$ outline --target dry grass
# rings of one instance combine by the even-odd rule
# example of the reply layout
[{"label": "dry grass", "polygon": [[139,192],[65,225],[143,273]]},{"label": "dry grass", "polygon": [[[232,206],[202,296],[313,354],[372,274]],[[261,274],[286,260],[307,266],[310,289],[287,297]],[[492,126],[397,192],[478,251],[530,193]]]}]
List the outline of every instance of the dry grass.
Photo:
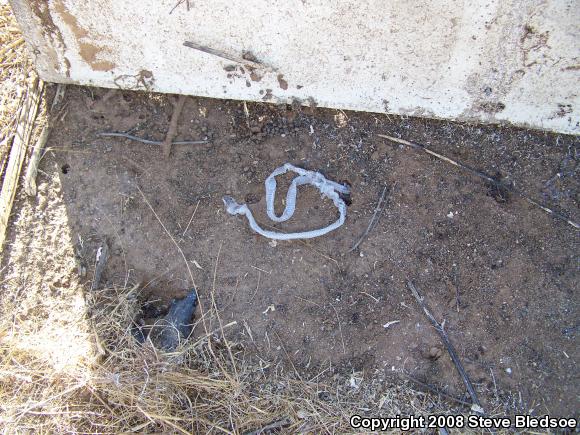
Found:
[{"label": "dry grass", "polygon": [[[280,376],[273,370],[265,370],[244,360],[245,351],[242,346],[227,342],[221,330],[191,341],[172,354],[161,353],[149,343],[142,346],[136,342],[131,331],[133,321],[138,310],[138,288],[128,289],[107,289],[87,294],[87,310],[83,319],[88,327],[82,328],[82,339],[91,344],[78,357],[58,367],[50,363],[44,351],[49,343],[39,344],[31,331],[23,331],[14,323],[5,322],[0,343],[0,398],[3,426],[10,432],[24,431],[102,433],[170,431],[184,433],[245,433],[282,421],[287,432],[340,433],[348,430],[348,416],[362,409],[390,415],[406,411],[426,412],[434,403],[423,395],[404,387],[384,387],[380,397],[368,392],[376,390],[376,385],[354,388],[347,382],[338,382],[332,386],[299,380],[289,376]],[[58,341],[59,332],[55,331],[54,338]]]},{"label": "dry grass", "polygon": [[0,172],[3,172],[10,140],[13,133],[21,101],[25,93],[28,74],[31,70],[31,62],[25,54],[24,40],[9,5],[0,5]]},{"label": "dry grass", "polygon": [[[6,433],[117,433],[122,432],[243,433],[271,427],[287,432],[338,433],[349,431],[348,418],[353,413],[390,416],[402,413],[450,412],[450,408],[432,397],[401,384],[392,385],[378,377],[358,374],[333,379],[331,386],[320,383],[319,376],[308,382],[291,370],[283,374],[281,361],[265,364],[241,344],[227,341],[222,329],[186,343],[175,354],[162,353],[150,344],[139,345],[131,333],[133,322],[139,310],[139,288],[113,288],[92,292],[74,274],[71,237],[65,234],[66,224],[63,210],[60,226],[50,223],[52,233],[42,242],[45,228],[36,235],[31,233],[39,229],[32,218],[14,224],[17,235],[11,251],[3,263],[0,302],[0,427]],[[31,65],[25,54],[20,33],[8,5],[0,7],[0,121],[0,159],[4,160]],[[219,318],[214,305],[204,316],[211,321]],[[26,204],[19,214],[31,216],[34,208]],[[57,197],[58,186],[54,186],[51,195]],[[57,289],[48,282],[60,282]]]}]

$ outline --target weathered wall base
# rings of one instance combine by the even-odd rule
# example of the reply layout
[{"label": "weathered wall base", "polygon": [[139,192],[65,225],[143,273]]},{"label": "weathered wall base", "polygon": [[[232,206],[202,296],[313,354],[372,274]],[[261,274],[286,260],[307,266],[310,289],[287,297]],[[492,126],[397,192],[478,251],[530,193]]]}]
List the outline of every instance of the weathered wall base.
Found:
[{"label": "weathered wall base", "polygon": [[[68,0],[10,0],[35,58],[41,77],[48,81],[259,101],[290,102],[294,100],[326,107],[482,122],[502,122],[572,134],[580,133],[579,87],[580,77],[580,9],[574,0],[335,0],[98,0],[83,2]],[[246,57],[244,65],[214,54],[182,45],[187,40],[232,58]]]}]

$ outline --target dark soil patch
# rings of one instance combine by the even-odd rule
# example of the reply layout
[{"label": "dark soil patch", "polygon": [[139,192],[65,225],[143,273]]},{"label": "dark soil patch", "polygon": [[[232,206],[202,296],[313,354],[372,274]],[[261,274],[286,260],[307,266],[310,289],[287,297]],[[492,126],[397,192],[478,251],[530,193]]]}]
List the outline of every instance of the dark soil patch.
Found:
[{"label": "dark soil patch", "polygon": [[[417,142],[512,184],[518,189],[579,221],[577,162],[578,139],[527,130],[325,110],[308,111],[248,102],[249,119],[240,102],[192,98],[185,103],[176,140],[211,138],[209,145],[174,147],[170,159],[163,159],[160,147],[111,138],[97,138],[102,131],[122,132],[162,141],[172,112],[166,96],[121,92],[103,102],[99,100],[107,91],[70,87],[67,97],[68,114],[48,141],[55,151],[45,158],[44,171],[59,170],[72,231],[90,242],[92,235],[107,236],[112,251],[105,277],[109,283],[142,282],[142,299],[165,303],[189,289],[188,273],[177,250],[143,200],[136,186],[141,189],[170,233],[177,239],[191,266],[202,303],[209,304],[212,290],[224,323],[239,322],[229,332],[245,346],[248,358],[261,359],[264,370],[298,370],[303,378],[331,378],[336,372],[376,378],[396,377],[402,371],[465,399],[464,387],[438,337],[419,310],[404,281],[413,279],[445,326],[485,404],[498,398],[505,406],[504,412],[521,411],[571,416],[578,410],[578,231],[525,202],[426,154],[395,146],[374,135],[383,133]],[[250,232],[246,221],[226,214],[220,197],[227,194],[250,203],[259,222],[267,223],[263,182],[273,169],[286,162],[324,173],[327,177],[352,183],[352,200],[345,225],[330,235],[305,242],[271,242]],[[335,209],[309,187],[300,191],[295,217],[288,223],[275,226],[288,231],[322,226],[335,219]],[[379,223],[358,251],[347,252],[366,228],[385,184],[391,189]],[[546,187],[564,161],[575,168]],[[385,329],[382,325],[395,320],[401,321]]]}]

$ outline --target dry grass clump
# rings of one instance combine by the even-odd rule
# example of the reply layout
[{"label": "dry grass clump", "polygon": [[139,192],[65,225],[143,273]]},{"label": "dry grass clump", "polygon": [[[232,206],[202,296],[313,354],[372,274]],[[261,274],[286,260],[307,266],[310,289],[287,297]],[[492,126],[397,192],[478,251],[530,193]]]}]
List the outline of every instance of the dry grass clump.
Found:
[{"label": "dry grass clump", "polygon": [[[139,346],[131,331],[138,306],[135,288],[130,290],[108,289],[88,294],[86,320],[83,337],[90,344],[85,349],[86,353],[68,364],[54,367],[44,351],[50,342],[41,347],[29,330],[23,333],[5,320],[0,341],[0,397],[1,423],[9,432],[32,431],[54,432],[115,433],[130,431],[170,431],[184,433],[242,433],[262,428],[274,423],[290,431],[335,432],[349,423],[345,417],[351,407],[344,403],[345,397],[339,391],[287,378],[263,377],[263,372],[237,358],[244,349],[227,342],[221,332],[204,335],[185,344],[176,353],[163,353],[149,343]],[[53,345],[60,348],[59,335],[55,330]],[[321,390],[325,392],[324,400],[320,398]]]},{"label": "dry grass clump", "polygon": [[[141,346],[134,338],[132,330],[139,305],[136,289],[107,289],[87,294],[87,307],[80,335],[88,343],[83,353],[56,367],[42,350],[51,344],[39,345],[28,331],[24,333],[4,322],[0,344],[0,397],[1,423],[8,432],[31,431],[35,432],[112,433],[140,431],[150,432],[209,433],[247,433],[270,427],[280,429],[285,432],[338,433],[349,431],[348,417],[354,413],[385,415],[432,412],[442,409],[428,397],[403,386],[376,385],[369,381],[353,388],[352,379],[338,380],[331,386],[281,375],[245,361],[244,347],[227,341],[222,331],[202,335],[185,343],[174,353],[163,353],[148,342]],[[59,333],[55,330],[53,345],[60,348]]]},{"label": "dry grass clump", "polygon": [[16,21],[8,4],[0,4],[0,164],[0,172],[3,172],[7,151],[7,145],[14,129],[21,100],[26,90],[26,83],[28,75],[32,68],[31,63],[25,52],[24,40]]}]

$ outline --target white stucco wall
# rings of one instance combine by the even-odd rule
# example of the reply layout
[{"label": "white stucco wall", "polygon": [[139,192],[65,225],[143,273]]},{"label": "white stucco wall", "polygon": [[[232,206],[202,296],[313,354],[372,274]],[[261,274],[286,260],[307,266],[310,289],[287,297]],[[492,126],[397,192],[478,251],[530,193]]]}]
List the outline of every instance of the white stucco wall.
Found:
[{"label": "white stucco wall", "polygon": [[[11,0],[12,5],[33,52],[40,75],[47,81],[139,89],[213,97],[277,102],[297,99],[304,103],[337,108],[483,122],[503,122],[573,134],[580,133],[579,87],[580,79],[580,8],[574,0],[191,0],[170,0],[95,0],[84,2],[69,0]],[[272,68],[256,68],[252,79],[248,66],[231,72],[223,69],[234,62],[184,46],[183,41],[190,41],[238,57],[248,50],[260,62]]]}]

